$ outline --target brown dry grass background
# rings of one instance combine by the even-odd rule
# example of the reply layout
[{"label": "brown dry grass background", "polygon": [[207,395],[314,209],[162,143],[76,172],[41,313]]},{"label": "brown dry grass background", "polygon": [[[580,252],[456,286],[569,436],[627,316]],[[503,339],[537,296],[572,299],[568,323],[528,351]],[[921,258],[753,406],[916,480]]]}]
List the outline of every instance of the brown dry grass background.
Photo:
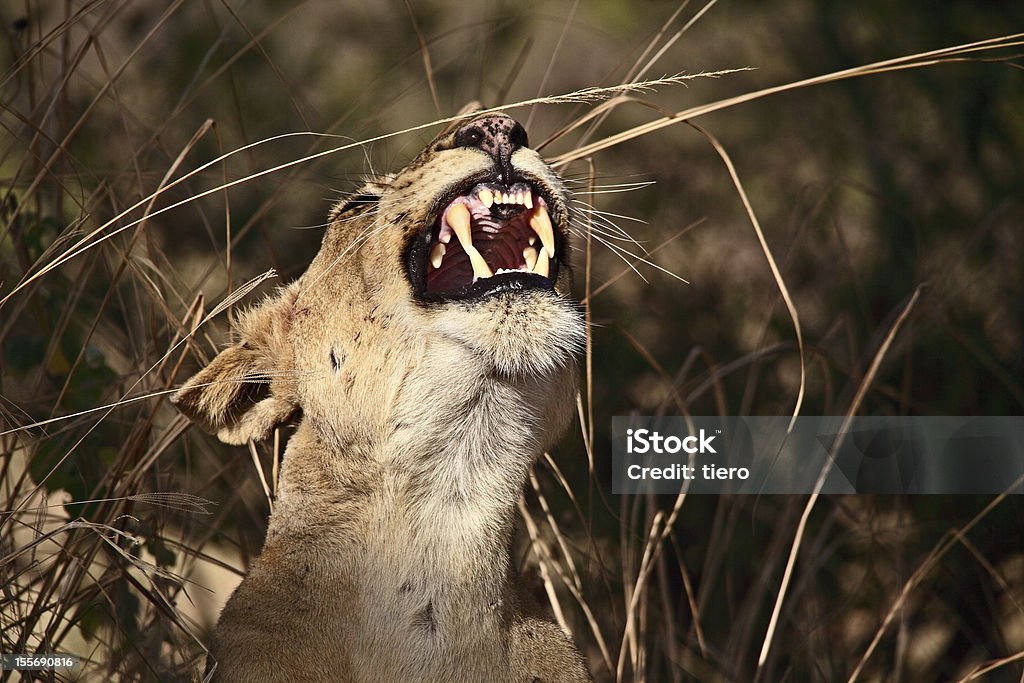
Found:
[{"label": "brown dry grass background", "polygon": [[[1024,409],[1022,344],[1024,97],[1020,37],[850,73],[846,69],[1012,34],[1024,27],[1018,3],[697,2],[385,3],[194,0],[9,0],[0,6],[0,511],[0,651],[80,653],[85,680],[179,680],[194,674],[220,604],[262,542],[278,444],[232,449],[189,427],[165,401],[166,394],[226,342],[234,303],[247,300],[244,284],[273,267],[283,281],[299,274],[317,249],[327,208],[366,173],[397,168],[415,154],[434,129],[389,135],[454,113],[472,98],[491,106],[643,78],[747,69],[588,103],[536,105],[515,110],[536,145],[601,107],[606,111],[543,146],[577,192],[580,229],[592,222],[594,242],[577,244],[578,287],[594,326],[578,427],[537,471],[523,501],[522,563],[540,568],[554,605],[601,681],[1024,680],[1024,505],[1014,497],[632,498],[609,495],[609,417],[630,412],[791,415],[800,396],[803,414],[1015,415]],[[663,116],[688,111],[711,137]],[[686,280],[688,285],[618,250],[625,248]],[[290,164],[311,155],[384,135],[381,140]],[[608,239],[619,228],[640,244]],[[850,78],[799,83],[829,73]]]}]

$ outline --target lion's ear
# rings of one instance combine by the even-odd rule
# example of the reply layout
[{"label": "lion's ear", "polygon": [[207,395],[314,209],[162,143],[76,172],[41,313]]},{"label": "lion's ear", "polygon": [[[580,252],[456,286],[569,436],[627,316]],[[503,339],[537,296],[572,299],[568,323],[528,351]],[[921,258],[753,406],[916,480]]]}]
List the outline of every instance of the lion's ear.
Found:
[{"label": "lion's ear", "polygon": [[282,298],[268,302],[245,315],[239,326],[250,332],[246,341],[223,350],[203,369],[191,378],[171,397],[171,401],[183,413],[226,443],[239,445],[268,438],[275,427],[286,422],[299,411],[287,375],[291,364],[285,347],[280,320]]}]

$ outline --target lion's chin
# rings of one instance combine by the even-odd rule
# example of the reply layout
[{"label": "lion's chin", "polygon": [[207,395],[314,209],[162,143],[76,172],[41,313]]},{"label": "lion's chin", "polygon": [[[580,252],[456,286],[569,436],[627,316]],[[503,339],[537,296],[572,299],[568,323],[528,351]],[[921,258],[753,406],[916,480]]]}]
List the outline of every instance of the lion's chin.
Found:
[{"label": "lion's chin", "polygon": [[475,302],[451,303],[437,312],[437,328],[440,333],[471,349],[492,364],[495,373],[511,378],[551,374],[572,364],[585,345],[585,325],[583,315],[575,303],[554,291],[542,290],[498,293]]}]

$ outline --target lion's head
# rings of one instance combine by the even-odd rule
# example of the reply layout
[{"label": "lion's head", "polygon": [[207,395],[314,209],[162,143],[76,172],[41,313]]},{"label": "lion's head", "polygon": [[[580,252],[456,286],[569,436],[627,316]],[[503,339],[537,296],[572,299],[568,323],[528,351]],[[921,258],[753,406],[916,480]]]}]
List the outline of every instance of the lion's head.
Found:
[{"label": "lion's head", "polygon": [[319,254],[300,278],[240,317],[237,329],[240,339],[184,385],[173,399],[181,410],[231,444],[266,438],[274,427],[301,414],[325,437],[348,446],[406,423],[453,415],[480,396],[480,378],[499,379],[535,404],[514,419],[531,420],[538,445],[549,446],[566,422],[575,390],[574,354],[584,338],[584,324],[570,291],[567,191],[559,179],[528,144],[526,132],[519,123],[502,114],[485,114],[449,125],[401,172],[371,182],[335,207]]}]

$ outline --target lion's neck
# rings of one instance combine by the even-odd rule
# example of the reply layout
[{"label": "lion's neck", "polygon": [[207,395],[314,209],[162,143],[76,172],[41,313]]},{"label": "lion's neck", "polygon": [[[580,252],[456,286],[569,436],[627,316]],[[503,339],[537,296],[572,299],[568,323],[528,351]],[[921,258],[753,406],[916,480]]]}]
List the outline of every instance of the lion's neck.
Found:
[{"label": "lion's neck", "polygon": [[[307,549],[293,558],[306,566],[312,557],[316,588],[326,596],[338,586],[346,587],[331,600],[346,607],[331,614],[332,628],[355,643],[375,643],[374,647],[401,650],[421,635],[424,648],[442,646],[486,655],[493,662],[504,656],[502,640],[516,601],[509,560],[517,500],[539,447],[533,432],[540,426],[520,386],[489,380],[476,384],[477,398],[462,405],[461,420],[435,419],[427,423],[401,416],[381,443],[354,444],[348,452],[333,451],[306,426],[293,436],[282,473],[282,486],[266,543]],[[375,658],[381,653],[366,651],[359,655]]]},{"label": "lion's neck", "polygon": [[391,400],[387,423],[363,432],[352,429],[341,438],[325,437],[306,424],[293,437],[288,449],[304,450],[301,458],[286,454],[278,506],[283,510],[273,518],[269,537],[314,528],[326,538],[352,542],[364,549],[372,548],[368,561],[406,567],[410,573],[435,571],[460,576],[466,563],[488,569],[478,578],[492,587],[505,581],[517,502],[532,465],[544,448],[554,394],[568,380],[562,377],[532,378],[513,381],[496,377],[470,367],[446,368],[447,382],[440,386],[428,359],[409,370],[401,389]]},{"label": "lion's neck", "polygon": [[[520,592],[509,560],[518,499],[534,462],[564,428],[575,394],[575,369],[567,366],[549,375],[510,380],[482,370],[469,362],[451,363],[452,354],[437,358],[425,352],[403,372],[399,387],[380,399],[382,418],[369,428],[354,425],[324,433],[305,421],[290,440],[283,467],[279,495],[265,547],[287,548],[290,552],[271,554],[281,557],[280,574],[309,576],[310,602],[331,605],[319,627],[353,644],[352,661],[395,661],[397,680],[403,666],[415,671],[451,656],[465,663],[506,661],[508,625],[517,618]],[[449,677],[441,671],[423,676],[440,680]],[[481,670],[476,678],[484,680],[494,673]]]}]

